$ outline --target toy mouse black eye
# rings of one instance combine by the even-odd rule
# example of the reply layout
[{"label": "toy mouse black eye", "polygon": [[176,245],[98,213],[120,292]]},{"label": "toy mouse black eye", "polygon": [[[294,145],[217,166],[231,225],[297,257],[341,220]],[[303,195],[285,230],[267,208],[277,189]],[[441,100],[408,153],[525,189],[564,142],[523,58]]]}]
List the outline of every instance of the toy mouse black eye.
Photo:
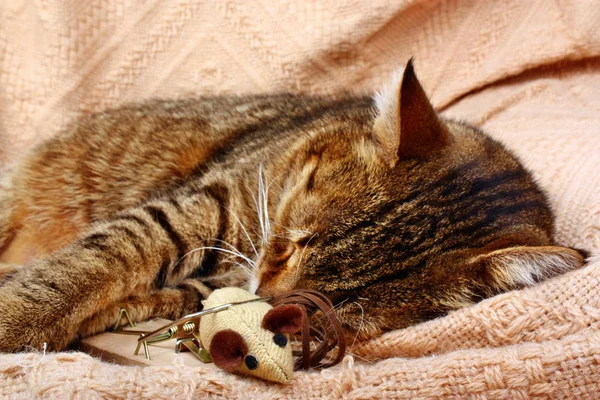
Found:
[{"label": "toy mouse black eye", "polygon": [[276,345],[280,347],[285,347],[288,341],[287,337],[283,334],[281,333],[277,333],[273,336],[273,340]]},{"label": "toy mouse black eye", "polygon": [[258,360],[255,356],[251,355],[247,355],[244,360],[246,367],[250,370],[254,370],[258,368]]}]

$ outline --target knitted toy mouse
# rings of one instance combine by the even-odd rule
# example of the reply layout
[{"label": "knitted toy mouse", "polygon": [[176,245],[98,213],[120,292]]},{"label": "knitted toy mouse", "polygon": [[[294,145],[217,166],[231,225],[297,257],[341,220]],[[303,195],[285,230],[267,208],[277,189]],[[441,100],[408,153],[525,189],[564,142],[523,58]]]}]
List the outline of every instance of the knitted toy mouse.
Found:
[{"label": "knitted toy mouse", "polygon": [[[300,306],[293,304],[285,304],[274,307],[263,301],[257,301],[236,305],[219,312],[202,316],[200,322],[200,339],[203,347],[208,350],[215,365],[227,371],[254,376],[271,381],[285,383],[291,379],[294,367],[292,352],[288,335],[301,331],[304,315]],[[259,298],[241,288],[229,287],[216,290],[203,302],[205,310],[229,303],[239,302]]]},{"label": "knitted toy mouse", "polygon": [[[141,333],[134,354],[137,355],[142,345],[147,359],[151,360],[148,345],[177,337],[176,352],[186,348],[205,362],[213,361],[217,366],[229,372],[249,375],[276,382],[285,383],[291,379],[294,369],[325,368],[335,365],[341,361],[345,353],[344,331],[331,302],[323,293],[309,289],[299,289],[282,293],[274,297],[261,298],[235,286],[214,290],[203,303],[203,310],[185,316],[153,331]],[[301,348],[293,352],[289,343],[291,334],[300,339]],[[122,309],[131,326],[135,326],[130,320],[126,310]],[[118,315],[116,326],[118,327],[122,314]],[[294,363],[293,356],[298,356]]]}]

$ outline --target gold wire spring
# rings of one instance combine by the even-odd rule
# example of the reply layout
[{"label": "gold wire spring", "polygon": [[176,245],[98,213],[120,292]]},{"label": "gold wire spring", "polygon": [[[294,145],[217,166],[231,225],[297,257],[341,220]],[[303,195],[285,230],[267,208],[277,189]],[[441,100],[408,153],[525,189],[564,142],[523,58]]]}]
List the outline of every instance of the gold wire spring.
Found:
[{"label": "gold wire spring", "polygon": [[[177,335],[178,330],[178,326],[173,326],[163,333],[158,335],[151,339],[147,341],[149,344],[163,341],[171,339]],[[195,328],[195,323],[190,321],[183,324],[183,331],[188,334],[193,332]]]},{"label": "gold wire spring", "polygon": [[[173,326],[166,331],[154,337],[143,342],[144,350],[147,359],[150,359],[148,345],[172,339],[177,335],[178,330],[178,326]],[[196,327],[196,323],[189,321],[182,326],[183,332],[188,334],[193,333]],[[138,341],[138,344],[134,353],[136,355],[138,354],[142,343]],[[141,337],[145,336],[142,333]]]}]

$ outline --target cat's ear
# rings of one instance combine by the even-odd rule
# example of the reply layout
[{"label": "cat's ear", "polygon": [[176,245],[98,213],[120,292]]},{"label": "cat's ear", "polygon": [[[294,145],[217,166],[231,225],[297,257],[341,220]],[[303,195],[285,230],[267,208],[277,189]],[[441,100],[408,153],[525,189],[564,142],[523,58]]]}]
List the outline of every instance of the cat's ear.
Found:
[{"label": "cat's ear", "polygon": [[376,103],[379,113],[375,121],[373,129],[375,142],[381,157],[392,166],[400,160],[426,157],[448,145],[452,142],[452,137],[444,124],[439,118],[415,74],[412,59],[407,64],[401,77],[396,75],[391,86],[376,95]]},{"label": "cat's ear", "polygon": [[[580,267],[585,263],[585,256],[582,252],[569,248],[557,246],[516,246],[492,250],[496,243],[492,243],[491,249],[485,250],[462,262],[462,272],[467,271],[470,278],[461,280],[467,285],[460,285],[461,279],[446,275],[453,268],[444,268],[444,272],[439,276],[447,282],[454,282],[451,291],[440,299],[440,303],[450,309],[456,309],[469,306],[480,300],[481,296],[488,297],[511,290],[519,289],[533,285],[539,281],[553,277]],[[503,245],[512,240],[498,240],[496,244]],[[446,262],[452,263],[453,259]],[[445,267],[451,266],[446,263]]]},{"label": "cat's ear", "polygon": [[479,266],[479,270],[484,272],[488,286],[499,291],[503,291],[530,286],[540,281],[579,267],[584,264],[584,255],[579,251],[569,248],[557,246],[516,246],[490,252],[473,258],[470,262]]}]

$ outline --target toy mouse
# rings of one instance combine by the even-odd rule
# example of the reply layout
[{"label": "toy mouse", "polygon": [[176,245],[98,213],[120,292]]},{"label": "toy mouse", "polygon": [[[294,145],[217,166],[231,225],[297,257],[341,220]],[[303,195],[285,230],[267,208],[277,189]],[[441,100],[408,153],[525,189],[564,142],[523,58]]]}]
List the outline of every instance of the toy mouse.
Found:
[{"label": "toy mouse", "polygon": [[[269,303],[258,301],[234,306],[219,312],[202,316],[200,323],[200,339],[204,348],[208,350],[215,365],[227,371],[250,375],[271,381],[284,383],[289,381],[293,374],[293,357],[288,335],[299,332],[302,325],[303,313],[298,305],[288,304],[272,307]],[[205,309],[210,309],[225,304],[245,301],[259,297],[235,286],[215,290],[203,303]]]},{"label": "toy mouse", "polygon": [[[152,332],[142,334],[138,340],[137,354],[142,344],[149,360],[148,345],[177,337],[176,352],[184,346],[195,353],[203,361],[210,362],[209,358],[219,367],[229,372],[253,376],[275,382],[286,383],[291,379],[294,369],[325,368],[339,363],[345,352],[344,332],[331,302],[324,294],[313,290],[295,290],[270,298],[261,298],[241,288],[229,287],[215,290],[203,302],[203,310],[183,317]],[[301,351],[293,355],[289,335],[297,334],[301,339]],[[311,321],[316,312],[320,315],[311,326]],[[294,363],[294,355],[299,356]]]}]

